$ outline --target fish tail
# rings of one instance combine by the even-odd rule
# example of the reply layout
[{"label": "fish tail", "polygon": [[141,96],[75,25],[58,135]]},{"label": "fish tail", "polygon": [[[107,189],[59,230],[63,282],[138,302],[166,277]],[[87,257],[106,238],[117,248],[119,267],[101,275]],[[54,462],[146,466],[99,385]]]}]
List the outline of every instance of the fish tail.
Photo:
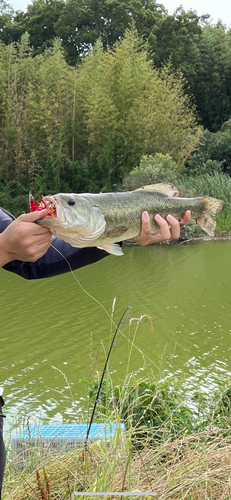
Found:
[{"label": "fish tail", "polygon": [[216,214],[222,210],[224,203],[224,201],[210,197],[203,197],[203,210],[201,216],[197,217],[196,223],[210,236],[214,236],[215,229],[216,225]]}]

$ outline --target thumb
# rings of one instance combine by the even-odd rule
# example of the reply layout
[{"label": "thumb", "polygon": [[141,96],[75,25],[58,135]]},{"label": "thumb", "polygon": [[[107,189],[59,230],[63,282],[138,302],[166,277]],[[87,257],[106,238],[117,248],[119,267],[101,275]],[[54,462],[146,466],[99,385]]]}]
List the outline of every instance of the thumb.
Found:
[{"label": "thumb", "polygon": [[18,217],[18,221],[19,220],[22,222],[33,222],[37,220],[42,219],[47,215],[47,209],[44,209],[40,211],[35,211],[30,213],[24,214]]}]

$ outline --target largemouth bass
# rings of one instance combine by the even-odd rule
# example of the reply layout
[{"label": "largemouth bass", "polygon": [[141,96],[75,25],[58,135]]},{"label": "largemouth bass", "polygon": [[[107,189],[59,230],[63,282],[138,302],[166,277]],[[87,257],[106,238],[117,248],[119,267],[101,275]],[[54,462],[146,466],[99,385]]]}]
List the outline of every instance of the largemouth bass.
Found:
[{"label": "largemouth bass", "polygon": [[60,193],[53,196],[49,195],[42,198],[42,205],[48,209],[48,215],[43,219],[37,221],[38,224],[49,228],[52,234],[76,247],[82,248],[95,246],[101,248],[114,255],[123,255],[121,248],[117,243],[138,236],[140,232],[142,212],[147,211],[150,216],[152,233],[158,232],[159,227],[152,218],[159,213],[164,219],[169,213],[177,219],[181,219],[187,210],[191,210],[191,219],[207,232],[210,236],[214,235],[216,223],[216,213],[222,210],[224,202],[215,198],[207,197],[188,198],[170,197],[164,193],[156,192],[151,185],[149,190],[144,189],[122,193],[78,194],[70,194]]}]

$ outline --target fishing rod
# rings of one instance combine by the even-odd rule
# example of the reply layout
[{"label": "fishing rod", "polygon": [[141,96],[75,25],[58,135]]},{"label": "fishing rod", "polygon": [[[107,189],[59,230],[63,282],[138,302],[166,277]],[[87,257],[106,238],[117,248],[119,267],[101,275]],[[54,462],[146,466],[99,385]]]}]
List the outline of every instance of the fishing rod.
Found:
[{"label": "fishing rod", "polygon": [[[85,440],[84,451],[88,451],[88,440],[90,431],[94,416],[96,408],[97,405],[99,401],[99,397],[102,385],[104,378],[104,376],[107,370],[107,367],[110,355],[113,347],[115,347],[115,344],[114,344],[117,333],[119,329],[120,324],[123,324],[123,319],[127,311],[131,309],[132,307],[128,305],[121,317],[117,326],[110,346],[106,360],[102,374],[99,385],[94,405],[87,431]],[[90,451],[91,460],[92,462],[92,457]],[[84,458],[84,452],[83,453],[83,460]]]}]

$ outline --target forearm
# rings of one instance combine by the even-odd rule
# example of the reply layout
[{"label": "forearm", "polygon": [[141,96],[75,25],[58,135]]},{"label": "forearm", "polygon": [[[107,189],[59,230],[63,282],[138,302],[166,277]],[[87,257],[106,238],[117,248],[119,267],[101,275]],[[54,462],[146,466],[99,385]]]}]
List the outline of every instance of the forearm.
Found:
[{"label": "forearm", "polygon": [[4,266],[6,264],[11,260],[11,258],[9,254],[6,249],[5,241],[5,237],[3,232],[1,235],[0,233],[0,268]]},{"label": "forearm", "polygon": [[48,250],[44,256],[39,259],[34,263],[27,262],[13,261],[4,266],[4,269],[19,275],[26,279],[37,279],[46,278],[62,274],[70,271],[70,268],[74,270],[98,261],[108,255],[106,252],[97,248],[83,248],[79,249],[75,248],[61,240],[54,237],[52,237],[52,245]]},{"label": "forearm", "polygon": [[4,231],[8,226],[10,223],[14,221],[14,217],[9,213],[3,209],[0,208],[0,268],[7,264],[11,259],[6,248],[5,235]]},{"label": "forearm", "polygon": [[24,278],[28,279],[45,278],[65,273],[71,270],[67,262],[68,261],[72,269],[76,269],[100,260],[108,254],[105,252],[96,248],[86,248],[80,249],[74,248],[65,242],[54,237],[52,237],[52,245],[42,257],[35,262],[29,262],[27,259],[21,260],[10,259],[8,252],[6,252],[6,244],[5,239],[7,234],[5,231],[15,219],[12,215],[0,208],[0,266],[9,271],[19,275]]}]

